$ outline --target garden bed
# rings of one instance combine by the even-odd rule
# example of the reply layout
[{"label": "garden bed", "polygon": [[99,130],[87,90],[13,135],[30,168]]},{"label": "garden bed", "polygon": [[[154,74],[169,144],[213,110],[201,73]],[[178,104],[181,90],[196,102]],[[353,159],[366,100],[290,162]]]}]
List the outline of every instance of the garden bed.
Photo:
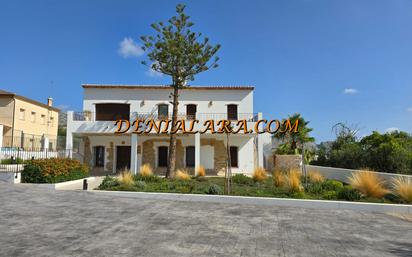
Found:
[{"label": "garden bed", "polygon": [[76,180],[88,177],[89,173],[89,170],[87,166],[80,163],[79,161],[67,158],[52,158],[48,159],[42,159],[30,160],[26,165],[25,163],[24,168],[21,172],[21,183],[46,183],[53,184],[67,181]]},{"label": "garden bed", "polygon": [[[330,180],[328,179],[316,182],[308,182],[307,187],[301,187],[304,181],[300,181],[300,184],[293,188],[278,184],[275,177],[269,177],[258,181],[243,175],[236,175],[233,177],[232,188],[230,195],[235,196],[269,197],[280,198],[306,199],[319,200],[337,200],[363,202],[382,203],[406,203],[395,194],[388,194],[384,197],[378,198],[365,197],[357,190],[348,185],[336,180]],[[171,180],[153,175],[147,176],[141,176],[133,176],[128,180],[115,177],[106,177],[98,188],[98,190],[116,191],[159,192],[193,194],[204,194],[223,195],[225,179],[222,177],[194,177],[185,180],[177,179]]]}]

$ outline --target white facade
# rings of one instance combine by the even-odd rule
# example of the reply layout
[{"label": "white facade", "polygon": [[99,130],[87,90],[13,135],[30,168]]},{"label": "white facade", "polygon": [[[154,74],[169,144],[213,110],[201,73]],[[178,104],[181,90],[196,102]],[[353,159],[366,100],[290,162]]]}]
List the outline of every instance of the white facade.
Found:
[{"label": "white facade", "polygon": [[[81,147],[85,161],[95,169],[97,157],[100,170],[107,172],[116,172],[123,161],[129,161],[129,168],[136,173],[141,165],[149,162],[156,169],[165,168],[159,166],[159,158],[164,158],[159,151],[169,146],[168,135],[158,135],[154,133],[140,135],[129,133],[118,135],[113,134],[116,128],[113,120],[105,120],[101,118],[101,109],[96,106],[114,106],[108,104],[122,104],[131,113],[129,118],[132,122],[137,115],[146,114],[159,114],[159,105],[167,105],[170,118],[172,110],[171,98],[172,88],[163,86],[125,86],[103,85],[84,85],[83,113],[68,112],[67,125],[67,139],[66,146],[69,150],[73,144],[73,136],[82,137],[86,140]],[[235,105],[237,120],[247,119],[248,128],[252,129],[257,119],[262,117],[262,113],[254,113],[253,106],[253,87],[193,87],[181,89],[179,93],[179,118],[187,119],[187,105],[195,105],[195,115],[199,123],[194,127],[201,129],[204,120],[221,120],[228,119],[228,105]],[[222,146],[226,155],[227,137],[223,134],[212,134],[208,132],[204,134],[177,135],[181,149],[177,157],[184,168],[196,170],[201,165],[207,169],[219,172],[218,167],[222,167]],[[229,145],[237,149],[237,166],[232,168],[232,173],[251,173],[256,166],[267,166],[269,152],[263,153],[271,143],[269,134],[240,134],[229,136]],[[130,158],[123,160],[122,151],[118,150],[122,146],[130,146]],[[187,155],[194,151],[194,164],[186,167]],[[98,151],[103,151],[103,161],[101,155]]]}]

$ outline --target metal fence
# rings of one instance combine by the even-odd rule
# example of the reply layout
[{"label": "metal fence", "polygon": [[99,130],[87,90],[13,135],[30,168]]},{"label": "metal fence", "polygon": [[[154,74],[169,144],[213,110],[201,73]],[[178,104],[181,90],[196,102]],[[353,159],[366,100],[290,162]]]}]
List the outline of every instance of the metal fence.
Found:
[{"label": "metal fence", "polygon": [[17,173],[23,170],[25,164],[32,160],[38,159],[61,158],[72,158],[77,159],[82,161],[81,155],[75,148],[74,152],[72,149],[57,150],[43,149],[27,149],[8,147],[4,147],[0,149],[0,172],[12,172]]},{"label": "metal fence", "polygon": [[2,147],[9,148],[19,148],[24,150],[29,149],[47,149],[55,151],[58,150],[65,150],[66,138],[65,136],[55,136],[48,139],[48,144],[46,147],[44,136],[33,135],[27,134],[23,134],[23,136],[3,136],[3,140]]}]

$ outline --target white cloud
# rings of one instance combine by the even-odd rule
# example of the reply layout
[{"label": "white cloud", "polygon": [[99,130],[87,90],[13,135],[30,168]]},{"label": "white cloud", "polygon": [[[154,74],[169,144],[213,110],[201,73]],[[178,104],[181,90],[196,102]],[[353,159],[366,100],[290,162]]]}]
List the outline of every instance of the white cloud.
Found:
[{"label": "white cloud", "polygon": [[397,131],[400,131],[399,128],[395,127],[390,127],[392,128],[387,128],[385,131],[385,133],[389,133]]},{"label": "white cloud", "polygon": [[410,107],[406,109],[408,110],[407,111],[412,113],[412,107]]},{"label": "white cloud", "polygon": [[358,92],[358,90],[353,88],[345,88],[343,92],[345,94],[354,95],[352,94],[357,94]]},{"label": "white cloud", "polygon": [[131,38],[126,37],[119,43],[119,47],[118,52],[123,58],[135,57],[143,55],[144,52],[140,45],[137,43]]}]

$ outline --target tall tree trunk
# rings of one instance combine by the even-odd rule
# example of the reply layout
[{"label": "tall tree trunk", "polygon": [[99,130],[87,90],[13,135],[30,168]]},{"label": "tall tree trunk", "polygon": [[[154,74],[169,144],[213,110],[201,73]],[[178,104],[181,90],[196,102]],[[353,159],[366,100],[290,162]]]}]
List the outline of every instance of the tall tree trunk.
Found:
[{"label": "tall tree trunk", "polygon": [[225,173],[225,184],[224,193],[228,195],[231,194],[231,181],[232,183],[231,177],[232,179],[231,165],[230,146],[229,137],[229,133],[226,133],[227,140],[226,149],[227,159],[227,163]]},{"label": "tall tree trunk", "polygon": [[[169,154],[167,170],[166,175],[167,178],[174,178],[175,174],[176,162],[176,133],[170,133]],[[179,83],[177,82],[178,83],[174,85],[173,96],[173,105],[172,122],[171,131],[175,130],[176,122],[177,122],[178,110],[178,103],[179,105],[178,99]]]}]

